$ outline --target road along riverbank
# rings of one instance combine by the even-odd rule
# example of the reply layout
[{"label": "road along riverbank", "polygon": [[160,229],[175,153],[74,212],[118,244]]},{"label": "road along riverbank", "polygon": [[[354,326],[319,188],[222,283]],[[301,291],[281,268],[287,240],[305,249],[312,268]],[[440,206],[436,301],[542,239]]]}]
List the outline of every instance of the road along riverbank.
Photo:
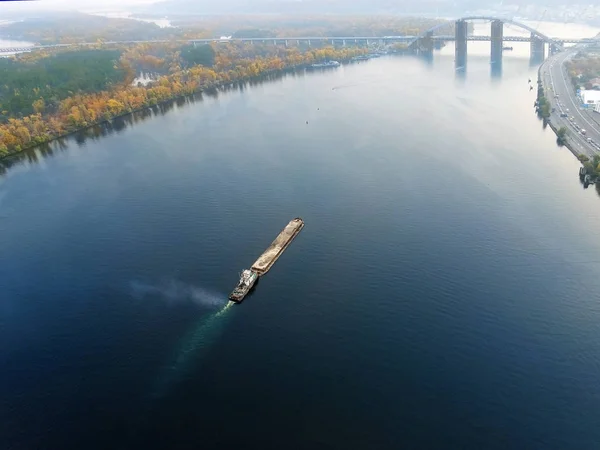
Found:
[{"label": "road along riverbank", "polygon": [[571,49],[548,58],[538,69],[538,85],[543,88],[544,95],[550,107],[550,115],[544,119],[559,138],[559,130],[562,126],[568,130],[567,134],[562,143],[579,159],[592,158],[600,153],[600,129],[595,121],[587,115],[586,111],[582,111],[581,105],[574,92],[573,87],[564,69],[565,62],[576,54],[577,49]]}]

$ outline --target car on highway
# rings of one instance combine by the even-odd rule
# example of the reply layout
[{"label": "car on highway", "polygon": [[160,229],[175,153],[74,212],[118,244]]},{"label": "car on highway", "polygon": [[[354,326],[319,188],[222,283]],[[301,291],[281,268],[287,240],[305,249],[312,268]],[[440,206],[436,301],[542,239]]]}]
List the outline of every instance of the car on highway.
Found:
[{"label": "car on highway", "polygon": [[565,118],[569,116],[567,114],[563,112],[563,113],[560,114],[560,117],[564,117]]}]

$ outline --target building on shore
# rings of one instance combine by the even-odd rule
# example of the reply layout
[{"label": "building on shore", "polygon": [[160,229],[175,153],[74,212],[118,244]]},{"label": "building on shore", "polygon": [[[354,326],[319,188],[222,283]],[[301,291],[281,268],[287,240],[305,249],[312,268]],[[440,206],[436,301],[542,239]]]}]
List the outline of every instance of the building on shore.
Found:
[{"label": "building on shore", "polygon": [[582,90],[579,94],[584,107],[589,108],[596,110],[596,108],[600,103],[600,91],[594,90]]}]

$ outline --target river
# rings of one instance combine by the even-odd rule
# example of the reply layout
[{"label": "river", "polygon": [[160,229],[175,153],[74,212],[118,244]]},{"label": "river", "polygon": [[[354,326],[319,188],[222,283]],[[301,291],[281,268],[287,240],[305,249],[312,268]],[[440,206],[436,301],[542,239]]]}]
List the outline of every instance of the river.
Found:
[{"label": "river", "polygon": [[[579,163],[536,118],[528,78],[535,80],[536,72],[519,46],[505,57],[502,73],[490,71],[488,45],[472,44],[466,74],[456,73],[452,47],[445,48],[430,61],[409,57],[389,56],[328,71],[297,74],[179,104],[117,123],[107,133],[69,138],[14,162],[0,178],[0,442],[8,449],[241,448],[382,449],[415,448],[505,449],[509,448],[592,449],[599,443],[600,369],[600,208],[595,188],[583,189],[577,175]],[[249,266],[291,218],[303,217],[307,226],[244,303],[227,308],[226,299],[241,269]]]},{"label": "river", "polygon": [[13,40],[0,39],[0,57],[5,57],[14,55],[20,52],[12,52],[7,50],[15,48],[22,48],[31,47],[36,44],[32,42]]}]

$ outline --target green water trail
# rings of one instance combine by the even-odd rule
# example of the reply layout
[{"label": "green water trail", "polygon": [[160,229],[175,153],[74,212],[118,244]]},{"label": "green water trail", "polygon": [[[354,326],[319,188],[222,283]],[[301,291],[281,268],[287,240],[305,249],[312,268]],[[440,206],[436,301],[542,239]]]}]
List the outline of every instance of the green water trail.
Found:
[{"label": "green water trail", "polygon": [[234,302],[229,301],[222,309],[200,320],[184,337],[181,344],[176,352],[173,363],[165,368],[158,380],[157,386],[153,393],[153,398],[160,398],[167,394],[171,388],[184,378],[189,369],[190,364],[204,356],[217,339],[221,334],[223,330]]}]

